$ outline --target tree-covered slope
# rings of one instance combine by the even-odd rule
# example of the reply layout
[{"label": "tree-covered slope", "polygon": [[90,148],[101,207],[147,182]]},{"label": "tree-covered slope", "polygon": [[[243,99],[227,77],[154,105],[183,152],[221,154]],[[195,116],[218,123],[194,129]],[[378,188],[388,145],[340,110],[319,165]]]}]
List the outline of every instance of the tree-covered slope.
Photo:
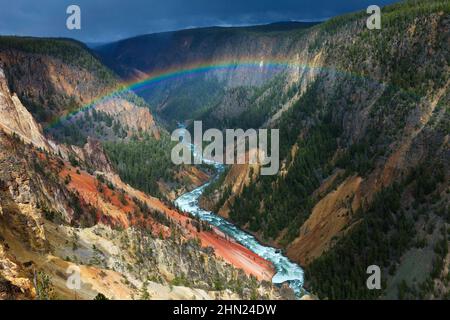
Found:
[{"label": "tree-covered slope", "polygon": [[[305,86],[297,86],[298,99],[279,118],[275,118],[267,125],[280,129],[280,153],[284,163],[277,176],[262,176],[252,180],[240,191],[230,194],[232,179],[220,189],[227,198],[216,200],[228,207],[230,219],[258,235],[261,239],[284,247],[291,258],[306,266],[308,286],[322,298],[429,297],[444,297],[448,291],[447,265],[450,161],[449,144],[449,46],[450,2],[437,1],[407,1],[382,9],[382,30],[368,30],[365,26],[367,16],[363,12],[332,19],[299,35],[298,44],[292,43],[291,59],[308,52],[303,58],[308,66],[314,63],[308,57],[321,57],[317,73]],[[366,286],[366,268],[374,263],[383,269],[383,291],[369,291]],[[422,260],[412,267],[414,259]],[[293,83],[285,83],[286,91]]]}]

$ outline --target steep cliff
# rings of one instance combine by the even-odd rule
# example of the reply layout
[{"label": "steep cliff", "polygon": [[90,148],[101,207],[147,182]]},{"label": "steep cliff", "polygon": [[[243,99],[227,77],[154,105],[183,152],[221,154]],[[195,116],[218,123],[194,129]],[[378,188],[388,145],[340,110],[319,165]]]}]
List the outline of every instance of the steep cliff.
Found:
[{"label": "steep cliff", "polygon": [[[101,139],[123,137],[122,131],[126,137],[138,132],[147,132],[159,138],[158,129],[147,105],[132,93],[127,91],[117,91],[121,89],[121,84],[116,75],[101,64],[83,44],[70,40],[29,38],[13,37],[0,37],[0,64],[8,81],[8,85],[11,89],[40,123],[46,127],[48,133],[65,142],[79,142],[76,138],[83,137],[81,141],[85,143],[86,135],[95,136]],[[90,121],[93,110],[106,116],[100,119],[96,118]],[[113,131],[112,124],[122,128]],[[68,115],[73,115],[69,120],[66,116]],[[116,91],[121,93],[110,95]]]},{"label": "steep cliff", "polygon": [[[254,260],[253,254],[242,247],[236,248],[235,254],[238,260],[229,259],[234,255],[223,255],[223,248],[228,241],[194,221],[169,208],[157,199],[146,195],[124,184],[115,173],[97,171],[97,177],[90,174],[81,167],[73,167],[53,153],[43,152],[32,145],[25,145],[16,135],[12,136],[1,131],[0,136],[0,265],[0,296],[5,299],[47,299],[60,298],[93,299],[99,292],[111,299],[149,299],[153,298],[204,299],[218,298],[281,297],[276,289],[267,282],[259,282],[248,275],[261,276],[250,269],[246,269]],[[82,288],[75,290],[66,284],[73,269],[79,272]],[[101,159],[94,143],[90,142],[85,151],[87,156],[92,150],[96,150],[94,164],[109,169],[108,163]],[[267,264],[268,275],[271,269]]]}]

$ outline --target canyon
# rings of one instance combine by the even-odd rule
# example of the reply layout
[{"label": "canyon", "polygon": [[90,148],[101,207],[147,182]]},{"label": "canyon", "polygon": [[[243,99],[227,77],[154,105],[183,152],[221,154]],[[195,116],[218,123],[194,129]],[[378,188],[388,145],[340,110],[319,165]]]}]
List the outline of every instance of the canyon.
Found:
[{"label": "canyon", "polygon": [[[450,155],[449,139],[450,7],[447,0],[408,0],[384,7],[381,31],[366,29],[366,12],[351,13],[319,23],[282,23],[250,27],[212,27],[145,35],[89,48],[76,40],[0,36],[0,299],[201,299],[294,299],[299,298],[340,299],[445,299],[449,297]],[[174,165],[170,160],[170,132],[181,125],[193,132],[196,121],[201,121],[205,129],[279,129],[280,170],[274,175],[263,175],[259,164],[239,164],[217,167],[207,161],[194,165]],[[274,259],[294,265],[302,279],[296,296],[286,281],[276,281],[280,271]],[[382,272],[382,290],[367,290],[366,283],[368,265],[379,265]],[[81,290],[67,288],[70,267],[80,268]]]}]

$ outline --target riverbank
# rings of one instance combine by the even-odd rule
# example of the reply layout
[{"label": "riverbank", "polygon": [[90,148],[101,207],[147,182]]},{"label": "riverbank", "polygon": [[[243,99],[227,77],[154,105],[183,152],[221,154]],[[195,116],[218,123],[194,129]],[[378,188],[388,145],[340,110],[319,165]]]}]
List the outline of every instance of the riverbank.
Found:
[{"label": "riverbank", "polygon": [[[208,222],[210,225],[215,227],[223,233],[227,239],[233,239],[230,243],[235,243],[243,246],[264,260],[271,262],[275,268],[275,272],[272,278],[272,283],[279,285],[287,282],[299,298],[304,294],[303,285],[304,277],[304,273],[300,266],[292,262],[277,249],[269,246],[264,246],[253,236],[240,229],[229,221],[212,212],[201,209],[198,204],[198,200],[209,183],[179,197],[174,203],[182,212],[187,212],[201,220]],[[259,271],[250,266],[255,263],[256,258],[251,264],[243,263],[244,267],[249,268],[253,268],[253,271]],[[225,253],[231,252],[227,245]],[[233,262],[240,262],[242,266],[242,261],[239,259]]]},{"label": "riverbank", "polygon": [[259,280],[271,281],[275,273],[274,265],[229,237],[226,237],[221,231],[214,227],[211,233],[202,233],[201,237],[202,245],[207,245],[213,247],[217,255],[223,258],[236,267],[244,270],[246,274],[255,276]]},{"label": "riverbank", "polygon": [[248,275],[253,275],[259,280],[266,280],[270,282],[275,273],[275,268],[273,264],[267,260],[261,257],[233,239],[212,225],[211,231],[198,231],[194,226],[192,222],[192,218],[177,211],[170,208],[158,199],[149,196],[140,191],[129,188],[129,186],[122,183],[119,185],[125,189],[133,196],[146,203],[149,207],[164,213],[176,223],[183,227],[187,232],[186,236],[193,238],[198,238],[201,242],[202,246],[213,248],[215,255],[223,259],[234,266],[243,270]]}]

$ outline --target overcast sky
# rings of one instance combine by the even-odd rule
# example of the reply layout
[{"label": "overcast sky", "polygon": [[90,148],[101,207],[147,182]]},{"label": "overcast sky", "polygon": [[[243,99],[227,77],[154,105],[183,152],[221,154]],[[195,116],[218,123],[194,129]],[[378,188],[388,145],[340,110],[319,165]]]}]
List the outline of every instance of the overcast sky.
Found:
[{"label": "overcast sky", "polygon": [[[217,25],[249,25],[291,20],[310,21],[323,20],[339,14],[360,10],[365,10],[369,5],[376,4],[381,6],[398,1],[394,0],[220,0],[84,0],[0,0],[0,35],[62,36],[74,38],[88,42],[103,42],[116,40],[136,35],[187,28]],[[81,30],[67,30],[66,25],[66,8],[71,4],[79,5],[81,9]]]}]

